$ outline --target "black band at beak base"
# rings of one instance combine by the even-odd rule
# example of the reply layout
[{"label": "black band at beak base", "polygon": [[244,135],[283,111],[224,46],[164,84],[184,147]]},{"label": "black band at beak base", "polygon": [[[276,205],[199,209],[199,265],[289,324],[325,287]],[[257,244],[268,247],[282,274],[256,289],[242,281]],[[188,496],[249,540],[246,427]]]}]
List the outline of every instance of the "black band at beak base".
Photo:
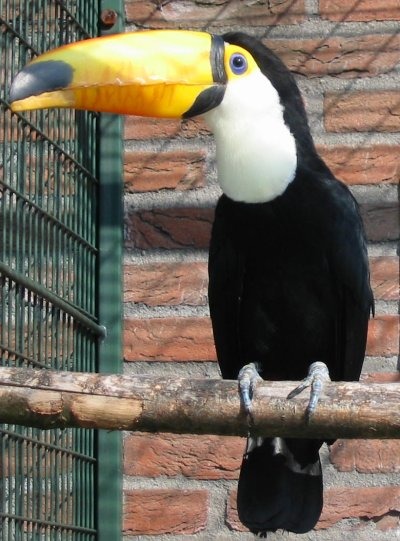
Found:
[{"label": "black band at beak base", "polygon": [[217,35],[212,35],[211,40],[210,61],[212,70],[213,80],[216,83],[226,85],[227,81],[227,76],[224,63],[225,48],[225,44],[223,38]]},{"label": "black band at beak base", "polygon": [[213,80],[216,85],[200,93],[189,110],[184,113],[183,118],[190,118],[204,113],[218,106],[221,102],[223,98],[227,81],[227,76],[224,64],[225,44],[223,38],[217,35],[211,35],[211,41],[210,60],[212,72]]}]

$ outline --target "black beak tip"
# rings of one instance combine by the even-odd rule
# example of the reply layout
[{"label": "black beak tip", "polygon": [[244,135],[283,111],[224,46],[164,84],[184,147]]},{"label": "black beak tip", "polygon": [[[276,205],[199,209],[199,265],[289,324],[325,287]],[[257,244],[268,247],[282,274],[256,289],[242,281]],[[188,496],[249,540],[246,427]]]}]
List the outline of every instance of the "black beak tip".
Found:
[{"label": "black beak tip", "polygon": [[65,62],[61,61],[48,60],[28,65],[17,74],[11,85],[9,97],[10,103],[47,92],[58,90],[65,88],[71,83],[73,76],[73,70],[71,66]]}]

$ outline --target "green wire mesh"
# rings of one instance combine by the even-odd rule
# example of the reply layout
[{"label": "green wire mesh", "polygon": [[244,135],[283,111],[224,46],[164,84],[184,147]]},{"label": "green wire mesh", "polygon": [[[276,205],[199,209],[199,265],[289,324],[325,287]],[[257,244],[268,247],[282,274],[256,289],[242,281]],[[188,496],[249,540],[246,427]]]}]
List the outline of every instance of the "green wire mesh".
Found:
[{"label": "green wire mesh", "polygon": [[[11,79],[27,62],[41,52],[69,42],[98,34],[98,2],[89,0],[0,0],[1,55],[0,72],[0,365],[31,368],[49,368],[60,370],[95,371],[99,339],[103,332],[97,321],[96,278],[98,258],[97,239],[97,136],[98,118],[96,114],[62,110],[42,111],[12,115],[7,102]],[[96,538],[95,509],[95,436],[92,430],[42,430],[0,424],[0,540],[88,540]]]}]

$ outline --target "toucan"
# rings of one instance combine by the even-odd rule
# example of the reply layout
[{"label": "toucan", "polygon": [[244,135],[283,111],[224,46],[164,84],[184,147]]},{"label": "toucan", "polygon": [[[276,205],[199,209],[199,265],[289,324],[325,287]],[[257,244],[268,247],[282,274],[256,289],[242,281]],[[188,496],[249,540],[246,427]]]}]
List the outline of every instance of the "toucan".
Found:
[{"label": "toucan", "polygon": [[[13,112],[57,106],[154,117],[187,118],[201,115],[215,136],[217,172],[222,194],[216,206],[209,253],[209,306],[219,365],[223,378],[238,379],[243,406],[248,415],[252,414],[252,397],[259,380],[304,380],[288,397],[293,396],[310,384],[311,390],[306,415],[313,416],[325,380],[355,380],[359,378],[365,353],[368,320],[373,310],[365,235],[357,203],[347,187],[334,176],[317,152],[310,132],[304,104],[294,77],[277,56],[259,40],[240,32],[231,32],[223,35],[181,30],[157,30],[136,32],[91,39],[61,47],[37,57],[17,75],[9,92]],[[278,529],[301,533],[311,530],[319,519],[323,504],[323,488],[319,450],[324,440],[253,437],[250,432],[239,478],[237,502],[240,521],[260,537]]]}]

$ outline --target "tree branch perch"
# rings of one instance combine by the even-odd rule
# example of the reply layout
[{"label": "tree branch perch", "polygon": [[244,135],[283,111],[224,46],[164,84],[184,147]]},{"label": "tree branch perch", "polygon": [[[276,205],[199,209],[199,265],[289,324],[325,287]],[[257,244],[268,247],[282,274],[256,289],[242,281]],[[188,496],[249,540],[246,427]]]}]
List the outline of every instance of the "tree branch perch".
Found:
[{"label": "tree branch perch", "polygon": [[[249,428],[247,420],[241,408],[236,381],[208,379],[194,379],[97,374],[14,368],[0,368],[0,422],[39,427],[44,429],[72,427],[100,428],[111,430],[136,430],[152,432],[234,435],[247,435]],[[306,390],[295,399],[287,400],[286,396],[296,386],[295,382],[267,382],[259,383],[254,400],[254,423],[251,433],[268,436],[327,438],[400,438],[400,384],[368,384],[356,382],[327,383],[315,414],[308,423],[304,415],[310,393]]]}]

